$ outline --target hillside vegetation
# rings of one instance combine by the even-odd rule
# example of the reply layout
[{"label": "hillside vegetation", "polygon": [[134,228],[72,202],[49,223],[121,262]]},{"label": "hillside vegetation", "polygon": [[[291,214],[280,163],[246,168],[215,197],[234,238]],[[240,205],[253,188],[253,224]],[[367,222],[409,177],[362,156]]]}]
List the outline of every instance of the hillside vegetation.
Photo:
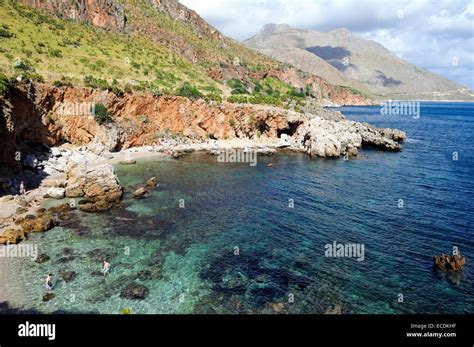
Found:
[{"label": "hillside vegetation", "polygon": [[83,7],[82,17],[71,20],[71,13],[77,10],[77,3],[70,1],[59,2],[49,1],[39,2],[0,0],[0,72],[16,83],[32,80],[58,86],[82,86],[111,91],[118,95],[131,92],[150,92],[156,95],[177,95],[192,98],[202,98],[219,102],[267,104],[300,110],[306,98],[337,98],[340,93],[345,101],[355,94],[358,103],[366,97],[347,89],[341,89],[325,82],[320,85],[305,74],[242,45],[238,42],[224,36],[195,13],[174,0],[143,0],[109,1],[110,7],[104,7],[103,2],[95,0],[81,3]]}]

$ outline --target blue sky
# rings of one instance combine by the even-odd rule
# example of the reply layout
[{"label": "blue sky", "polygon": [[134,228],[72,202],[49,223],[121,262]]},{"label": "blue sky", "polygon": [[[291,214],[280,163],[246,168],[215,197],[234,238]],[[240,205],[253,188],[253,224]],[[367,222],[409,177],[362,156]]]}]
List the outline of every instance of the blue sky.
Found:
[{"label": "blue sky", "polygon": [[239,40],[243,40],[252,36],[266,23],[286,23],[297,28],[321,31],[329,31],[342,27],[346,27],[360,37],[377,41],[405,60],[469,87],[474,91],[474,1],[462,0],[400,0],[396,1],[384,0],[330,0],[180,0],[183,4],[199,13],[206,20],[226,35]]}]

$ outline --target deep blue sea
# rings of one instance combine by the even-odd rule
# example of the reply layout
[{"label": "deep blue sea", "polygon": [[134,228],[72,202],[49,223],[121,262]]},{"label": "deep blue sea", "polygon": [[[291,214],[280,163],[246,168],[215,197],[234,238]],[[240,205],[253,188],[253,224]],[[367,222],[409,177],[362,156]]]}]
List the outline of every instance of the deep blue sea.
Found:
[{"label": "deep blue sea", "polygon": [[[97,215],[73,214],[70,223],[27,241],[40,244],[40,253],[47,253],[52,259],[42,265],[24,260],[20,277],[26,299],[23,308],[49,312],[119,313],[128,308],[134,313],[321,313],[339,307],[343,313],[367,314],[428,313],[474,313],[474,215],[474,103],[422,103],[420,119],[409,116],[381,116],[379,107],[347,107],[339,109],[348,119],[367,122],[380,127],[395,127],[408,133],[403,152],[391,153],[362,149],[359,159],[345,161],[310,158],[301,154],[281,154],[271,157],[258,157],[258,165],[217,163],[215,157],[198,153],[179,160],[165,159],[148,159],[131,166],[117,166],[116,171],[127,192],[124,202],[125,209]],[[468,263],[461,274],[445,274],[433,268],[433,255],[451,252],[455,245],[466,258]],[[335,242],[364,244],[365,259],[325,257],[325,244]],[[44,275],[48,272],[57,273],[61,270],[76,271],[77,277],[70,284],[58,279],[55,285],[55,298],[46,303],[42,302]],[[152,176],[157,176],[160,186],[146,199],[137,201],[131,198],[131,191]],[[144,301],[120,298],[120,292],[131,283],[142,284],[150,290]],[[105,278],[95,274],[100,268],[103,254],[111,260],[111,274]]]}]

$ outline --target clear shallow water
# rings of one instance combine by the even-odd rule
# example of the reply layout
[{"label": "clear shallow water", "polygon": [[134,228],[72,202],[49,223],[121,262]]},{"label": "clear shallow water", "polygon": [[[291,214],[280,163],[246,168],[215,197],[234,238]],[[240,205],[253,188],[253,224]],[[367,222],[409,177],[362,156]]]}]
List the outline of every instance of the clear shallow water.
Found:
[{"label": "clear shallow water", "polygon": [[[39,245],[41,252],[52,256],[49,262],[38,264],[24,260],[19,276],[28,301],[24,308],[42,311],[116,313],[127,307],[134,313],[273,313],[277,310],[284,313],[323,313],[339,304],[345,313],[474,313],[473,269],[474,248],[472,204],[474,196],[473,104],[422,104],[421,118],[381,116],[378,107],[342,108],[342,112],[350,119],[369,122],[377,126],[396,127],[407,132],[409,138],[402,153],[382,153],[371,150],[362,151],[360,160],[321,160],[295,154],[261,157],[256,167],[240,164],[219,164],[213,156],[193,155],[181,160],[147,160],[132,166],[117,167],[117,172],[127,191],[124,202],[125,209],[97,215],[73,214],[69,224],[27,241]],[[432,256],[450,250],[457,245],[469,262],[460,275],[446,275],[432,268]],[[365,260],[324,257],[324,245],[333,242],[365,244]],[[70,283],[57,281],[54,300],[42,303],[44,275],[49,271],[57,274],[60,270],[77,271],[78,277]],[[161,184],[147,200],[131,200],[130,191],[154,175]],[[119,295],[124,286],[133,282],[145,285],[150,291],[144,301],[124,300]],[[106,278],[90,275],[101,268],[101,259],[104,255],[111,259],[112,273]],[[452,161],[453,151],[459,152],[459,161]],[[399,294],[404,294],[404,303],[398,303]],[[294,200],[294,208],[289,208],[289,198]],[[179,208],[180,199],[184,200],[185,208]],[[399,199],[403,199],[404,207],[399,209]],[[295,301],[288,303],[289,294]],[[234,255],[236,246],[240,255]]]}]

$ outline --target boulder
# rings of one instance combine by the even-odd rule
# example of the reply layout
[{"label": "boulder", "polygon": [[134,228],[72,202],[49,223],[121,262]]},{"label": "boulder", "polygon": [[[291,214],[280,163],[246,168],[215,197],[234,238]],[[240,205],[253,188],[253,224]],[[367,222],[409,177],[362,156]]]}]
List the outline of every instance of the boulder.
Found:
[{"label": "boulder", "polygon": [[83,162],[78,162],[70,160],[68,164],[67,173],[67,178],[66,197],[74,198],[75,197],[86,197],[89,202],[96,202],[102,200],[110,203],[119,201],[122,197],[123,191],[111,165],[105,164],[92,167]]},{"label": "boulder", "polygon": [[132,283],[123,289],[120,295],[122,298],[134,300],[141,300],[145,299],[148,294],[149,290],[148,288],[142,285],[134,283]]},{"label": "boulder", "polygon": [[65,196],[65,188],[56,188],[52,187],[48,189],[44,197],[46,198],[59,199],[63,199]]},{"label": "boulder", "polygon": [[141,199],[146,197],[147,195],[148,197],[148,191],[145,187],[141,187],[139,188],[133,192],[133,197],[136,199]]},{"label": "boulder", "polygon": [[127,159],[125,159],[120,161],[119,164],[122,165],[132,165],[136,163],[136,160],[131,158]]},{"label": "boulder", "polygon": [[153,177],[149,179],[146,183],[145,187],[148,188],[155,188],[157,185],[157,181],[156,177]]}]

